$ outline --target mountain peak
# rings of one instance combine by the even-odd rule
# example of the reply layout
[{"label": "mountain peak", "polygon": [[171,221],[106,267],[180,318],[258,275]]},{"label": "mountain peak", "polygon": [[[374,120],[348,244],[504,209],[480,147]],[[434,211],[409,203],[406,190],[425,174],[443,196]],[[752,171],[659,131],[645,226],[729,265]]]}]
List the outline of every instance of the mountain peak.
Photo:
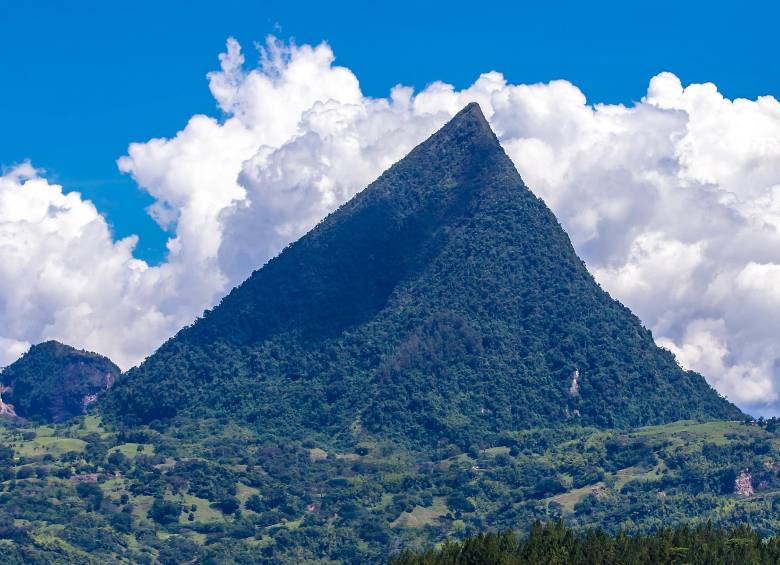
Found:
[{"label": "mountain peak", "polygon": [[[516,174],[514,167],[501,146],[499,141],[492,130],[478,103],[471,102],[461,110],[442,127],[414,149],[395,166],[407,164],[421,158],[426,160],[429,165],[441,170],[438,163],[449,167],[473,163],[495,174],[507,166]],[[497,161],[503,161],[496,171]],[[491,153],[493,158],[488,158]]]},{"label": "mountain peak", "polygon": [[30,348],[31,351],[36,350],[52,350],[57,351],[68,350],[77,351],[76,349],[70,346],[56,340],[49,340],[33,345]]},{"label": "mountain peak", "polygon": [[484,119],[484,114],[482,114],[482,111],[480,105],[476,102],[470,102],[462,109],[460,113],[468,111],[469,112],[476,112],[478,111],[483,117]]},{"label": "mountain peak", "polygon": [[419,212],[419,206],[438,206],[443,214],[428,219],[441,224],[456,220],[453,216],[478,206],[478,201],[498,189],[507,189],[514,194],[521,190],[531,196],[477,103],[473,101],[461,110],[444,125],[412,150],[354,198],[331,216],[335,217],[345,212],[382,200],[385,204],[395,207],[403,214]]},{"label": "mountain peak", "polygon": [[[681,419],[740,416],[739,410],[717,395],[698,374],[682,371],[670,353],[658,348],[639,320],[602,290],[587,271],[552,212],[524,184],[476,103],[470,104],[355,197],[257,271],[200,320],[178,334],[121,381],[106,398],[105,412],[129,423],[163,420],[190,413],[232,415],[272,433],[326,434],[331,440],[348,442],[363,433],[423,444],[455,442],[466,445],[497,437],[501,432],[560,422],[607,427],[657,424]],[[575,368],[578,395],[569,394]]]},{"label": "mountain peak", "polygon": [[480,132],[488,132],[494,137],[488,122],[483,113],[480,106],[477,102],[471,102],[459,111],[440,131],[445,131],[445,128],[459,129],[464,128]]}]

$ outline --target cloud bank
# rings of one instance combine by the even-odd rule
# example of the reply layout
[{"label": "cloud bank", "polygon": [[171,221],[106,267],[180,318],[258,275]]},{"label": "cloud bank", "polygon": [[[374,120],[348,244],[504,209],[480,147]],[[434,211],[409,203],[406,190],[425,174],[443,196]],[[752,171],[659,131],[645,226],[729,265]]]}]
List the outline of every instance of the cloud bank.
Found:
[{"label": "cloud bank", "polygon": [[749,410],[772,414],[780,393],[780,341],[775,338],[780,316],[780,103],[772,97],[728,100],[711,84],[684,85],[668,72],[651,78],[646,95],[633,106],[590,104],[576,86],[566,81],[513,86],[498,72],[485,73],[463,91],[437,81],[420,92],[397,85],[386,98],[365,97],[352,71],[335,65],[330,46],[288,45],[269,38],[256,64],[247,65],[238,43],[230,39],[219,70],[207,75],[221,118],[195,115],[175,137],[131,144],[117,165],[156,199],[148,211],[158,223],[173,230],[165,263],[152,267],[133,257],[134,237],[115,242],[106,223],[91,203],[48,182],[29,163],[7,170],[0,178],[0,364],[11,362],[31,344],[51,337],[106,354],[125,368],[138,362],[276,253],[365,186],[469,102],[477,100],[525,181],[554,211],[599,283],[641,317],[659,344],[672,350],[684,366],[702,372],[716,389]]}]

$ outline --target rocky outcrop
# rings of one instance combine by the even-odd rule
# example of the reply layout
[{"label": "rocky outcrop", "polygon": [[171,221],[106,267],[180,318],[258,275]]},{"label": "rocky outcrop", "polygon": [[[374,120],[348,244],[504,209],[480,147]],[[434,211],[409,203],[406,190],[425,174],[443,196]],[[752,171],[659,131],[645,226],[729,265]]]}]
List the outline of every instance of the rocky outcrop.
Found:
[{"label": "rocky outcrop", "polygon": [[748,497],[753,495],[754,491],[752,483],[752,476],[749,470],[746,469],[741,471],[735,480],[734,493],[740,496]]},{"label": "rocky outcrop", "polygon": [[575,368],[572,378],[571,384],[569,390],[570,396],[575,397],[579,396],[579,379],[580,375],[579,370]]},{"label": "rocky outcrop", "polygon": [[0,383],[0,416],[13,417],[17,417],[15,410],[13,405],[5,402],[2,397],[2,394],[11,391],[10,387],[6,387]]}]

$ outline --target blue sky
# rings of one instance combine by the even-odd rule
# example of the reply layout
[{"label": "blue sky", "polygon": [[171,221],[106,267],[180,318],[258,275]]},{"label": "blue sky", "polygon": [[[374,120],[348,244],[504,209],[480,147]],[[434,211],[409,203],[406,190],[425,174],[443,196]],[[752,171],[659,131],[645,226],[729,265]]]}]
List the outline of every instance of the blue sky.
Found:
[{"label": "blue sky", "polygon": [[251,45],[269,34],[303,43],[330,42],[340,64],[349,67],[359,79],[364,95],[383,97],[397,82],[421,89],[434,80],[443,80],[460,88],[472,83],[481,72],[499,69],[511,83],[531,83],[564,77],[581,88],[590,102],[630,102],[644,96],[649,78],[666,69],[678,75],[684,83],[711,81],[729,98],[780,94],[780,66],[775,37],[779,11],[772,3],[662,2],[634,5],[623,2],[579,3],[340,2],[178,1],[128,2],[78,1],[0,2],[0,116],[0,164],[7,166],[29,159],[67,190],[77,190],[96,203],[119,237],[140,234],[136,255],[156,263],[163,258],[166,235],[143,209],[153,200],[116,169],[115,160],[125,152],[129,142],[174,135],[194,113],[220,116],[204,76],[218,67],[217,57],[229,35],[240,40],[251,61]]}]

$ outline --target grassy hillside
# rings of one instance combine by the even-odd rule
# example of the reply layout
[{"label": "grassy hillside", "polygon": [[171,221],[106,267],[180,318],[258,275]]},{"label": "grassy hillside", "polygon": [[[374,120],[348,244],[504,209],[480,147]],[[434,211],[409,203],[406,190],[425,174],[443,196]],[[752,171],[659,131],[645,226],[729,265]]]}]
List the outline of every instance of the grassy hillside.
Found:
[{"label": "grassy hillside", "polygon": [[[577,533],[595,525],[607,532],[649,533],[678,524],[752,525],[761,537],[780,529],[780,432],[775,421],[752,426],[741,422],[685,422],[621,431],[574,427],[553,430],[506,432],[493,447],[475,444],[463,449],[451,443],[432,450],[413,450],[397,443],[356,435],[354,449],[291,439],[283,443],[256,436],[250,428],[213,420],[160,432],[146,426],[131,430],[111,429],[92,416],[68,425],[22,428],[7,422],[0,432],[0,549],[6,562],[29,562],[34,559],[67,562],[181,563],[185,556],[222,563],[381,562],[404,548],[416,550],[493,529],[527,531],[536,520],[551,522],[562,520]],[[749,496],[734,492],[738,476],[754,488]]]}]

